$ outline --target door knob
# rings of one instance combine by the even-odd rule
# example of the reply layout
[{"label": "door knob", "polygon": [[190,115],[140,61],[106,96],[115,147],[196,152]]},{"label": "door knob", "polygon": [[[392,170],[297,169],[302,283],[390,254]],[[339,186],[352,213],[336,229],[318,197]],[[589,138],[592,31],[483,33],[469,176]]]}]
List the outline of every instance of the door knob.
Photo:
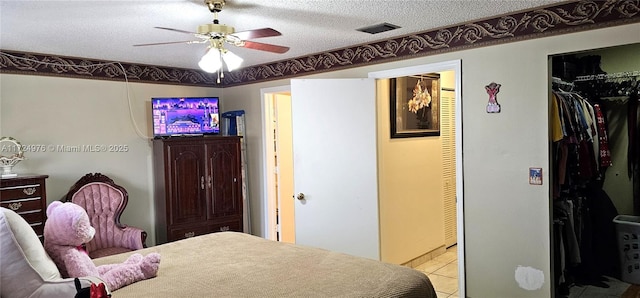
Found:
[{"label": "door knob", "polygon": [[299,200],[304,200],[305,198],[305,197],[304,193],[299,193],[296,198]]}]

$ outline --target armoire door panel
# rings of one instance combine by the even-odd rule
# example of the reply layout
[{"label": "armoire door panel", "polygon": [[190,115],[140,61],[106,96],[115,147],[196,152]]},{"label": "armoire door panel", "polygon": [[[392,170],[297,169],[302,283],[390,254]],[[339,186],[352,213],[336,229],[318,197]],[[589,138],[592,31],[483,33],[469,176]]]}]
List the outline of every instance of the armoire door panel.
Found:
[{"label": "armoire door panel", "polygon": [[169,174],[171,176],[169,185],[171,189],[169,198],[172,211],[170,215],[170,224],[177,224],[189,222],[198,222],[206,219],[206,201],[205,197],[206,187],[206,174],[203,166],[204,156],[204,150],[203,146],[191,145],[177,145],[173,144],[169,146],[170,169]]},{"label": "armoire door panel", "polygon": [[241,186],[240,160],[240,148],[238,142],[221,142],[214,144],[207,145],[208,159],[208,170],[211,182],[210,195],[210,204],[208,216],[211,218],[225,216],[236,215],[242,212],[239,202]]}]

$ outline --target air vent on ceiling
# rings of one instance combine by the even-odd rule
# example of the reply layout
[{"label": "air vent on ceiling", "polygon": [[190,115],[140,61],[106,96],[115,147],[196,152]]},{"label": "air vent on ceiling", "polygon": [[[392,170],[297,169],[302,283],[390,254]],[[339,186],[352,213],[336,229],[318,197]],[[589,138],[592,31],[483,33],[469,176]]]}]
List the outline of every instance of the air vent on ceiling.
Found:
[{"label": "air vent on ceiling", "polygon": [[364,32],[372,34],[375,34],[392,30],[399,28],[401,27],[399,26],[387,23],[383,23],[375,25],[358,29],[355,30],[359,31]]}]

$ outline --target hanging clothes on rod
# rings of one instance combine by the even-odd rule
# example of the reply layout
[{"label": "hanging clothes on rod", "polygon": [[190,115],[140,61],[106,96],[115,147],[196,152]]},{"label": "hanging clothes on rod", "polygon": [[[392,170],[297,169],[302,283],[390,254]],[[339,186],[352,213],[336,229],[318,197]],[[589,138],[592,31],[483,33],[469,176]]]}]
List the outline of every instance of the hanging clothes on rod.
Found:
[{"label": "hanging clothes on rod", "polygon": [[557,187],[554,191],[556,198],[562,190],[567,191],[595,179],[599,179],[605,169],[611,165],[610,154],[606,132],[606,123],[599,105],[591,103],[577,93],[558,90],[554,90],[552,94],[552,136],[559,159],[556,160],[557,170]]},{"label": "hanging clothes on rod", "polygon": [[575,85],[558,79],[552,80],[551,127],[553,157],[553,191],[554,249],[557,255],[561,257],[556,260],[556,286],[566,288],[576,284],[588,284],[606,287],[602,279],[605,273],[610,275],[614,270],[610,264],[615,264],[616,253],[602,253],[612,248],[601,246],[600,241],[616,236],[608,232],[612,227],[607,225],[609,217],[617,215],[615,207],[601,188],[605,170],[612,165],[608,140],[606,119],[599,103],[586,98],[574,90]]},{"label": "hanging clothes on rod", "polygon": [[594,99],[614,103],[626,105],[627,113],[626,117],[627,125],[627,133],[628,143],[626,160],[627,164],[627,175],[632,182],[633,192],[633,210],[635,215],[640,215],[640,102],[640,70],[583,76],[577,76],[574,82],[581,94]]}]

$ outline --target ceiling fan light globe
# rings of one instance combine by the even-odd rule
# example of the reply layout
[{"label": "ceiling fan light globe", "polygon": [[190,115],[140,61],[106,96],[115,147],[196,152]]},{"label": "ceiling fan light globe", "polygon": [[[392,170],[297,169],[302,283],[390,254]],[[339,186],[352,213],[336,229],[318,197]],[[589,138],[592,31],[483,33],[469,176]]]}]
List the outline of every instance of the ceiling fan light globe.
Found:
[{"label": "ceiling fan light globe", "polygon": [[226,51],[222,56],[223,59],[227,67],[228,71],[232,71],[239,68],[241,65],[243,61],[243,59],[235,54],[229,51]]},{"label": "ceiling fan light globe", "polygon": [[215,48],[210,48],[208,52],[202,57],[198,64],[201,69],[206,72],[210,73],[214,73],[219,70],[222,65],[220,58],[219,50]]},{"label": "ceiling fan light globe", "polygon": [[206,60],[202,59],[198,64],[201,69],[206,72],[210,73],[214,73],[220,69],[221,65],[220,61],[218,60]]}]

